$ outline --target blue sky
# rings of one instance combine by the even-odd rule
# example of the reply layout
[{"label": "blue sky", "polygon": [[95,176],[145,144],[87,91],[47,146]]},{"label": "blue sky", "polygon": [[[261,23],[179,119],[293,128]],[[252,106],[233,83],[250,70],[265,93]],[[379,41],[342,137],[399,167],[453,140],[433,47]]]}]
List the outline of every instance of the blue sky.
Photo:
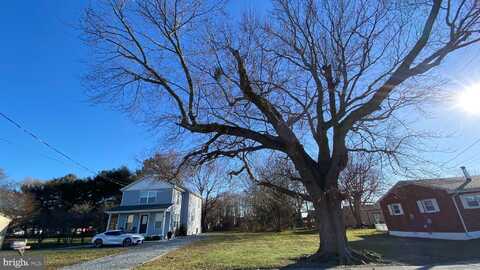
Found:
[{"label": "blue sky", "polygon": [[[3,3],[0,12],[0,31],[2,38],[0,45],[0,111],[11,117],[44,139],[94,171],[119,167],[125,165],[132,169],[138,168],[139,164],[137,160],[145,157],[154,150],[158,143],[157,138],[124,115],[105,106],[93,106],[86,98],[80,79],[86,68],[84,62],[87,51],[79,39],[79,34],[75,29],[75,25],[88,1],[30,1],[26,9],[26,2],[10,1]],[[21,180],[27,177],[46,179],[72,173],[82,176],[92,175],[54,153],[5,121],[0,118],[0,165],[13,180]],[[236,1],[229,6],[229,10],[234,13],[252,6],[253,1]]]},{"label": "blue sky", "polygon": [[[122,114],[106,106],[93,106],[86,98],[80,79],[85,70],[84,60],[87,52],[79,38],[79,34],[74,28],[83,9],[89,3],[80,1],[31,1],[25,8],[25,2],[15,1],[6,1],[0,10],[0,31],[2,35],[0,46],[0,111],[10,116],[52,144],[95,171],[119,167],[125,165],[132,169],[139,168],[138,160],[151,153],[157,144],[157,138]],[[13,180],[21,180],[27,177],[46,179],[72,173],[82,176],[92,175],[51,151],[5,121],[0,118],[0,165]],[[444,161],[480,137],[480,116],[468,114],[446,103],[426,110],[434,113],[434,119],[422,120],[418,125],[445,132],[455,132],[454,137],[436,142],[451,149],[453,153],[443,154],[425,154],[433,160]],[[478,46],[458,54],[449,60],[441,71],[456,82],[459,89],[465,84],[480,83],[479,50]],[[465,161],[474,173],[480,173],[480,143],[451,163]],[[229,7],[231,13],[238,14],[243,10],[254,7],[256,11],[265,9],[264,1],[261,7],[254,6],[254,1],[239,1],[232,1]],[[451,170],[445,174],[457,174],[461,171]]]}]

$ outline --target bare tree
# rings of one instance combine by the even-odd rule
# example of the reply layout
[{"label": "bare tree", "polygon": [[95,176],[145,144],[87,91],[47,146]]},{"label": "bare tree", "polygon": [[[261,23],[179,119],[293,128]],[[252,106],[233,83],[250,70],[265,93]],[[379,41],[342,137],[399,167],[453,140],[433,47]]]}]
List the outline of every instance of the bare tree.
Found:
[{"label": "bare tree", "polygon": [[174,152],[169,152],[167,153],[155,153],[152,157],[145,159],[142,163],[142,167],[139,173],[140,176],[144,175],[153,177],[158,180],[167,181],[175,184],[182,185],[184,184],[184,179],[191,174],[191,168],[186,166],[183,167],[181,171],[177,169],[181,160],[180,156]]},{"label": "bare tree", "polygon": [[219,200],[219,196],[228,187],[228,183],[225,180],[227,176],[225,171],[221,170],[218,164],[214,163],[208,163],[198,168],[192,177],[190,181],[192,186],[194,190],[200,194],[203,199],[202,210],[202,215],[201,219],[202,225],[202,231],[207,231],[211,223],[209,219],[211,210],[216,207]]},{"label": "bare tree", "polygon": [[365,261],[366,257],[348,247],[341,207],[344,196],[338,186],[339,173],[347,166],[349,152],[366,152],[385,156],[396,165],[407,149],[418,140],[401,119],[405,112],[437,92],[428,76],[451,53],[480,41],[480,12],[477,0],[439,1],[298,1],[276,0],[267,21],[247,15],[238,23],[225,17],[220,2],[193,0],[148,0],[130,1],[114,0],[87,8],[83,21],[84,39],[92,49],[92,69],[85,79],[95,101],[114,103],[124,110],[134,113],[152,126],[179,135],[176,140],[192,151],[184,157],[190,162],[202,163],[221,157],[239,158],[246,166],[253,155],[259,157],[273,151],[286,155],[295,167],[321,221],[319,232],[321,240],[319,250],[311,259],[336,261],[343,264]]},{"label": "bare tree", "polygon": [[380,174],[379,169],[375,167],[375,161],[368,155],[357,155],[351,156],[347,165],[340,175],[339,180],[340,187],[346,196],[346,200],[348,203],[353,216],[355,219],[357,226],[362,226],[363,224],[361,213],[362,211],[362,206],[372,202],[376,198],[383,192],[385,191],[385,186]]}]

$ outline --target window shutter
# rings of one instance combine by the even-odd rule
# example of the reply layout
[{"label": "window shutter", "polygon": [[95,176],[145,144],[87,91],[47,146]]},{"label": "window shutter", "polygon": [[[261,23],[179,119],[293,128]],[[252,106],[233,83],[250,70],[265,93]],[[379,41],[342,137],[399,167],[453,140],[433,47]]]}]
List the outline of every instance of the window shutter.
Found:
[{"label": "window shutter", "polygon": [[390,215],[393,216],[393,211],[391,205],[387,205],[389,212]]},{"label": "window shutter", "polygon": [[437,212],[439,212],[440,211],[439,206],[436,199],[432,199],[432,202]]},{"label": "window shutter", "polygon": [[421,213],[425,213],[424,207],[423,206],[422,201],[417,201],[417,205],[419,209],[419,210]]}]

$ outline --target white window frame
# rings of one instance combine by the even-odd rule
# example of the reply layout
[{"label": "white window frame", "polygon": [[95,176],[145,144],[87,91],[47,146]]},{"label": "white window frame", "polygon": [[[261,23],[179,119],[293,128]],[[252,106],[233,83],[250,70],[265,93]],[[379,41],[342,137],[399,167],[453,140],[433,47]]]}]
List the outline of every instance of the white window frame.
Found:
[{"label": "white window frame", "polygon": [[[417,205],[421,213],[435,213],[440,212],[440,209],[437,200],[434,198],[431,198],[427,199],[417,200]],[[426,204],[427,202],[431,202],[432,205],[434,209],[432,210],[427,209]]]},{"label": "white window frame", "polygon": [[[155,202],[157,198],[157,192],[155,191],[140,191],[139,202],[140,203],[150,204]],[[145,199],[145,202],[142,202],[142,199]]]},{"label": "white window frame", "polygon": [[[399,216],[404,214],[404,212],[401,204],[399,203],[391,203],[393,204],[388,204],[388,208],[391,216]],[[398,209],[401,211],[399,212],[398,213],[394,211],[394,206],[398,206]]]},{"label": "white window frame", "polygon": [[[460,196],[464,209],[476,209],[480,208],[480,193],[473,193],[471,194],[465,194]],[[478,206],[472,206],[468,205],[468,200],[466,199],[470,197],[471,198],[473,197],[477,202]]]}]

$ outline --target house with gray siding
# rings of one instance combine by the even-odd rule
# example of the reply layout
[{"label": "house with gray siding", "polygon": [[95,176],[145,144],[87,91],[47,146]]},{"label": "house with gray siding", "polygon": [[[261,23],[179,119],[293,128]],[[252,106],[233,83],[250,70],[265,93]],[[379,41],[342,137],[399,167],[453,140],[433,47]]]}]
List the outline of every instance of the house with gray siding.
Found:
[{"label": "house with gray siding", "polygon": [[120,205],[107,210],[108,218],[107,230],[112,230],[121,229],[128,232],[132,232],[141,234],[145,236],[159,236],[163,238],[170,232],[174,233],[178,231],[182,225],[186,228],[187,235],[197,234],[201,233],[201,214],[202,200],[200,196],[182,187],[163,181],[158,180],[151,177],[145,177],[121,189],[122,199]]},{"label": "house with gray siding", "polygon": [[9,224],[11,221],[11,219],[1,214],[0,215],[0,250],[2,247],[3,241]]}]

